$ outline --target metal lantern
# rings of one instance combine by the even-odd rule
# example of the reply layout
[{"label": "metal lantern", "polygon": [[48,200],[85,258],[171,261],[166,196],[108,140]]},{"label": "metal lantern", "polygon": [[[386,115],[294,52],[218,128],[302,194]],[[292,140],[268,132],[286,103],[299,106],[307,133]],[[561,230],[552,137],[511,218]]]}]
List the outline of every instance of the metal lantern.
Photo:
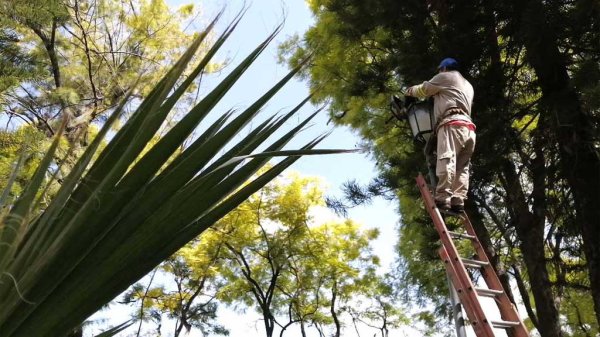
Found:
[{"label": "metal lantern", "polygon": [[409,106],[407,112],[407,116],[414,140],[424,143],[428,140],[433,132],[433,110],[431,104],[426,101],[421,102],[415,102]]},{"label": "metal lantern", "polygon": [[408,120],[413,135],[413,139],[418,142],[425,143],[427,142],[433,132],[433,109],[430,101],[418,101],[412,97],[405,97],[404,101],[393,95],[390,104],[390,110],[394,117],[400,120]]}]

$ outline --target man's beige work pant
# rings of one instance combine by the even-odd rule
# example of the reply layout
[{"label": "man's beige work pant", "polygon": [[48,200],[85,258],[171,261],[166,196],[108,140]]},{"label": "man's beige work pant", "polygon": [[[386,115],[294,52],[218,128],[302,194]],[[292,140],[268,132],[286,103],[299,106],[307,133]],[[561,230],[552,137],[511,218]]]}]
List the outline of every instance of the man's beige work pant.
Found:
[{"label": "man's beige work pant", "polygon": [[474,150],[476,139],[475,132],[465,126],[457,125],[445,125],[440,127],[437,133],[437,156],[436,173],[438,180],[435,196],[436,201],[440,203],[456,205],[463,205],[467,195],[469,180],[469,163]]}]

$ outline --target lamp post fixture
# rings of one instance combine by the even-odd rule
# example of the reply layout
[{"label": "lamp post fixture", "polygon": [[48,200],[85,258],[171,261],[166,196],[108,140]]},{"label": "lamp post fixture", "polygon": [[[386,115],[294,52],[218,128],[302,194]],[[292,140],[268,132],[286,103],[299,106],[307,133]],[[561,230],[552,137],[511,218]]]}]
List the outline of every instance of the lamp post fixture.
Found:
[{"label": "lamp post fixture", "polygon": [[407,112],[407,115],[409,123],[414,139],[422,143],[426,143],[432,135],[433,131],[433,110],[430,103],[426,101],[421,102],[416,102],[410,105]]},{"label": "lamp post fixture", "polygon": [[390,107],[392,113],[398,120],[407,120],[409,124],[413,137],[413,140],[420,143],[425,144],[431,136],[433,132],[433,111],[431,103],[428,101],[418,101],[414,98],[406,96],[404,101],[395,96],[392,96]]},{"label": "lamp post fixture", "polygon": [[433,117],[433,106],[431,101],[419,101],[415,98],[411,97],[405,97],[404,101],[393,95],[390,104],[390,110],[393,116],[399,120],[407,120],[411,130],[414,141],[422,145],[425,158],[427,163],[429,182],[431,186],[437,186],[437,178],[435,172],[436,158],[435,154],[436,142],[433,138],[430,142],[430,139],[433,133],[434,118]]}]

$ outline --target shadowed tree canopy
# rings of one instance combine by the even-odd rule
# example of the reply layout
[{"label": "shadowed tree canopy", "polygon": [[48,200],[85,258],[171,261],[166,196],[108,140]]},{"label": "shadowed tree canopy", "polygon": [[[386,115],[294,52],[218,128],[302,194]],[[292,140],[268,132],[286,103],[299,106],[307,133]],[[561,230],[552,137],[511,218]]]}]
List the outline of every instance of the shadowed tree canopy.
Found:
[{"label": "shadowed tree canopy", "polygon": [[[359,131],[379,165],[380,177],[370,186],[348,188],[356,202],[377,194],[372,191],[396,190],[403,222],[399,247],[403,268],[399,271],[412,286],[405,291],[415,291],[423,300],[443,303],[446,291],[434,250],[436,238],[420,206],[413,178],[420,171],[425,171],[421,149],[412,143],[406,122],[387,123],[389,97],[410,85],[431,79],[441,58],[453,57],[459,60],[462,74],[475,86],[474,120],[477,125],[477,143],[467,209],[493,263],[507,287],[511,278],[517,282],[520,297],[527,310],[528,322],[545,337],[573,334],[592,335],[597,332],[600,319],[600,248],[594,243],[600,241],[600,229],[597,224],[600,214],[596,196],[600,188],[600,57],[600,5],[597,1],[545,2],[539,0],[494,2],[484,1],[405,1],[311,0],[309,4],[317,21],[304,36],[290,39],[282,47],[282,54],[292,64],[311,52],[314,56],[311,66],[304,74],[316,93],[314,100],[328,103],[335,123],[348,125]],[[560,315],[568,317],[568,329],[561,329]],[[590,315],[593,306],[596,316]]]}]

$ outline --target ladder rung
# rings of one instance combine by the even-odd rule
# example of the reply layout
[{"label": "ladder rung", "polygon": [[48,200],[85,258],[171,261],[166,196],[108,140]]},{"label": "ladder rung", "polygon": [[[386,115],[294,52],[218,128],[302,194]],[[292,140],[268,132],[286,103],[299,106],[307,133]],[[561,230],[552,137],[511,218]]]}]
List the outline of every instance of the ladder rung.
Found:
[{"label": "ladder rung", "polygon": [[482,296],[491,297],[495,297],[503,294],[505,292],[501,290],[490,289],[486,288],[475,288],[476,291],[478,295]]},{"label": "ladder rung", "polygon": [[479,261],[480,260],[475,260],[463,258],[461,260],[466,267],[475,268],[481,268],[489,265],[489,262]]},{"label": "ladder rung", "polygon": [[461,239],[467,239],[472,240],[476,239],[476,237],[472,235],[466,234],[457,233],[452,231],[448,231],[448,233],[451,237]]},{"label": "ladder rung", "polygon": [[517,321],[492,321],[494,320],[490,321],[491,325],[495,328],[499,328],[506,329],[512,328],[520,325],[521,323]]}]

